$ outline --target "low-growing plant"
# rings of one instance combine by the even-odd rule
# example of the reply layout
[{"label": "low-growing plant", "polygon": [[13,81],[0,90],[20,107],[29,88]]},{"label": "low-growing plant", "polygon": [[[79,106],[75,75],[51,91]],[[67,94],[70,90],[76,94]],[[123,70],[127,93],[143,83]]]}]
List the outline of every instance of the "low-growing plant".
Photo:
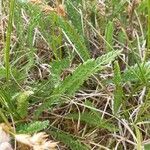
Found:
[{"label": "low-growing plant", "polygon": [[[15,143],[10,144],[10,136],[17,140],[18,144],[16,150],[24,144],[37,150],[37,146],[42,149],[46,148],[79,150],[102,149],[114,149],[118,150],[129,149],[145,150],[149,149],[149,111],[150,107],[149,103],[150,95],[150,69],[149,54],[150,28],[149,24],[150,20],[149,4],[149,0],[137,1],[121,1],[117,0],[111,1],[101,1],[79,0],[75,1],[71,0],[62,1],[22,0],[12,0],[2,2],[2,13],[5,17],[1,18],[0,27],[0,45],[2,58],[0,58],[0,123],[0,132],[3,136],[0,139],[0,148],[6,142],[9,149],[15,147]],[[48,140],[53,138],[54,143]],[[5,137],[9,140],[4,141]],[[38,144],[40,140],[42,144]]]}]

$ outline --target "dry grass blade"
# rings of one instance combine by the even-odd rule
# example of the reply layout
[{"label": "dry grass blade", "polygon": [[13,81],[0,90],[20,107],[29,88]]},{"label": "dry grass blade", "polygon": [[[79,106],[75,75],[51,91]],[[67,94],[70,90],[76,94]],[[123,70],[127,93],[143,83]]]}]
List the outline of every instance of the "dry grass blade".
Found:
[{"label": "dry grass blade", "polygon": [[0,150],[13,150],[9,142],[10,142],[10,135],[4,130],[8,130],[8,127],[4,124],[0,124]]},{"label": "dry grass blade", "polygon": [[15,137],[18,142],[22,143],[31,147],[35,150],[43,150],[47,149],[52,150],[50,149],[55,149],[58,143],[56,142],[48,141],[47,139],[48,135],[43,132],[39,132],[41,133],[37,133],[32,136],[31,135],[23,134],[16,134]]},{"label": "dry grass blade", "polygon": [[38,5],[41,9],[41,10],[47,14],[52,12],[56,12],[59,16],[65,17],[66,15],[65,9],[64,6],[65,5],[59,4],[54,8],[50,6],[45,4],[40,0],[29,0],[28,2],[32,4]]}]

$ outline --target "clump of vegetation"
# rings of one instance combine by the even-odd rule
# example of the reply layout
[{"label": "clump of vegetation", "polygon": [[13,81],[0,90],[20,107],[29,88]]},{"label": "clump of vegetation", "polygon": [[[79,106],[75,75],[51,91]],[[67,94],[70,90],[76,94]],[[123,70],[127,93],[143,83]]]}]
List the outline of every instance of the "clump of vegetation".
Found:
[{"label": "clump of vegetation", "polygon": [[0,7],[0,90],[0,124],[0,147],[12,149],[36,149],[87,150],[96,150],[100,149],[113,150],[127,150],[140,149],[150,150],[149,120],[150,104],[150,55],[149,51],[150,47],[150,0],[133,0],[129,1],[125,0],[107,0],[103,1],[99,0],[67,0],[63,1],[53,0],[2,0]]}]

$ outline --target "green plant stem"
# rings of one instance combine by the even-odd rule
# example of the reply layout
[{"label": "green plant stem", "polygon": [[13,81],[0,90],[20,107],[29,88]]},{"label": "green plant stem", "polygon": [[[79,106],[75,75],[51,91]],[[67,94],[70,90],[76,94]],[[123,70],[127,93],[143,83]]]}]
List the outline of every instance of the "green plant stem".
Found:
[{"label": "green plant stem", "polygon": [[137,141],[137,148],[135,149],[140,150],[142,149],[142,137],[139,129],[137,125],[134,125],[136,135]]},{"label": "green plant stem", "polygon": [[6,40],[6,44],[4,53],[4,57],[6,72],[6,78],[8,82],[10,75],[10,65],[9,61],[10,57],[10,49],[11,39],[12,25],[14,15],[15,1],[16,0],[10,0],[9,15],[9,19],[7,31]]},{"label": "green plant stem", "polygon": [[147,49],[145,55],[145,61],[149,58],[150,54],[150,0],[147,0],[147,4],[148,18],[147,24],[148,23],[147,29],[148,27],[147,38]]},{"label": "green plant stem", "polygon": [[150,47],[150,0],[148,0],[148,51]]},{"label": "green plant stem", "polygon": [[5,116],[2,111],[2,109],[0,109],[0,116],[7,125],[8,127],[12,127],[11,126],[9,122]]}]

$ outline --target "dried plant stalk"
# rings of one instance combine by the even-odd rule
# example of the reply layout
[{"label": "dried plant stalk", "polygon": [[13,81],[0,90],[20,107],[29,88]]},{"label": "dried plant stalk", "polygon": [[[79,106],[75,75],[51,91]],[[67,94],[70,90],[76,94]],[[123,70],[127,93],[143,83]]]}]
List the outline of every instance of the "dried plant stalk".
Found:
[{"label": "dried plant stalk", "polygon": [[43,3],[42,0],[29,0],[28,2],[39,6],[44,13],[45,11],[46,15],[48,13],[55,12],[60,16],[65,17],[66,15],[65,9],[63,5],[61,4],[59,4],[54,8],[50,6]]}]

